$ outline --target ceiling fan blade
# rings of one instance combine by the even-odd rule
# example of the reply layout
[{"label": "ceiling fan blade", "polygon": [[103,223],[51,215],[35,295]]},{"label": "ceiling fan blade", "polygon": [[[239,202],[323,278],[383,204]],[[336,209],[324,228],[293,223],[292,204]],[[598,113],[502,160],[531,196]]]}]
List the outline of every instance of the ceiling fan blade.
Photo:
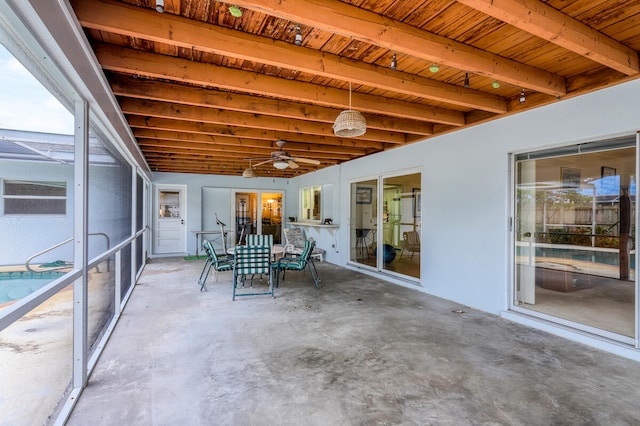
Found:
[{"label": "ceiling fan blade", "polygon": [[269,159],[253,165],[253,167],[257,167],[264,164],[274,161],[274,159],[272,158],[270,159]]},{"label": "ceiling fan blade", "polygon": [[320,161],[311,159],[301,158],[296,158],[298,157],[294,158],[288,158],[291,160],[296,161],[294,162],[305,163],[315,165],[320,165],[321,163]]},{"label": "ceiling fan blade", "polygon": [[294,169],[295,169],[299,168],[298,164],[297,164],[292,160],[288,160],[288,162],[289,168]]}]

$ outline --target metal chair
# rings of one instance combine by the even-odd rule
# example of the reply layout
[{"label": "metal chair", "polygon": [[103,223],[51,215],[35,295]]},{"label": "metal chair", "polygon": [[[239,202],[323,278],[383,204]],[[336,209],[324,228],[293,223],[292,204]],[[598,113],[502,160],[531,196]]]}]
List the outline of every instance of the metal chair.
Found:
[{"label": "metal chair", "polygon": [[224,271],[231,271],[233,268],[233,263],[227,259],[225,254],[224,258],[219,258],[215,252],[211,243],[209,240],[204,240],[202,244],[206,254],[207,254],[207,258],[199,279],[197,284],[200,284],[200,291],[204,291],[206,289],[205,284],[211,268],[215,269],[214,270],[215,281],[218,282],[218,273]]},{"label": "metal chair", "polygon": [[[271,267],[271,251],[270,246],[236,246],[234,256],[234,264],[233,295],[232,300],[241,296],[270,295],[275,298]],[[269,290],[261,292],[237,292],[239,284],[245,287],[246,275],[268,274],[269,284]],[[251,288],[253,288],[253,280],[251,280]]]},{"label": "metal chair", "polygon": [[411,259],[415,252],[420,253],[420,239],[418,231],[409,231],[407,232],[403,232],[403,242],[401,251],[400,255],[402,258],[402,255],[405,250],[411,252]]},{"label": "metal chair", "polygon": [[287,270],[301,271],[307,268],[310,270],[316,288],[319,288],[319,279],[315,265],[312,258],[313,249],[315,246],[315,241],[306,240],[304,244],[303,250],[299,257],[292,258],[290,257],[284,257],[273,263],[272,266],[276,273],[276,287],[279,287],[279,279],[280,273],[282,270],[283,280]]}]

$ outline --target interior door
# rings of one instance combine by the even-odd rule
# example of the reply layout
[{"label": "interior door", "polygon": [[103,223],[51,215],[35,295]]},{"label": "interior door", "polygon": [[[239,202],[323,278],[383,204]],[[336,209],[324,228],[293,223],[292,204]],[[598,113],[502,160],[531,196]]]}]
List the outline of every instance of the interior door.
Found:
[{"label": "interior door", "polygon": [[186,228],[184,219],[185,215],[185,202],[184,197],[185,191],[183,187],[170,186],[172,187],[157,186],[155,192],[154,237],[154,254],[182,253],[185,252],[185,243],[186,239],[185,232]]}]

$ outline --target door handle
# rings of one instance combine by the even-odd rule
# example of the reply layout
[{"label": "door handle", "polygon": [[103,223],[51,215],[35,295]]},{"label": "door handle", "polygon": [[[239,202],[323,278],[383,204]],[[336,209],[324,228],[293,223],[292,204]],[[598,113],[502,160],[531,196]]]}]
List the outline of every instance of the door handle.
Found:
[{"label": "door handle", "polygon": [[181,224],[184,225],[184,219],[181,219]]}]

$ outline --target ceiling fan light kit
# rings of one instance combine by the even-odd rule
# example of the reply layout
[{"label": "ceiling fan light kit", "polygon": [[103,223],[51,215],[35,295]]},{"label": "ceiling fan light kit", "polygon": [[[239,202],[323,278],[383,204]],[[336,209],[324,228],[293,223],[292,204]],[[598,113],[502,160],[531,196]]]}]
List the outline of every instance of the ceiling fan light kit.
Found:
[{"label": "ceiling fan light kit", "polygon": [[[264,164],[272,163],[275,169],[282,170],[289,168],[294,169],[300,168],[297,162],[315,165],[319,165],[320,161],[312,159],[295,157],[291,157],[288,152],[284,151],[283,149],[286,142],[283,140],[278,140],[276,143],[278,150],[271,153],[271,157],[266,159],[257,158],[247,158],[247,160],[265,160],[258,163],[254,166],[244,170],[243,177],[249,178],[258,177],[255,168]],[[272,173],[269,170],[268,173]]]}]

